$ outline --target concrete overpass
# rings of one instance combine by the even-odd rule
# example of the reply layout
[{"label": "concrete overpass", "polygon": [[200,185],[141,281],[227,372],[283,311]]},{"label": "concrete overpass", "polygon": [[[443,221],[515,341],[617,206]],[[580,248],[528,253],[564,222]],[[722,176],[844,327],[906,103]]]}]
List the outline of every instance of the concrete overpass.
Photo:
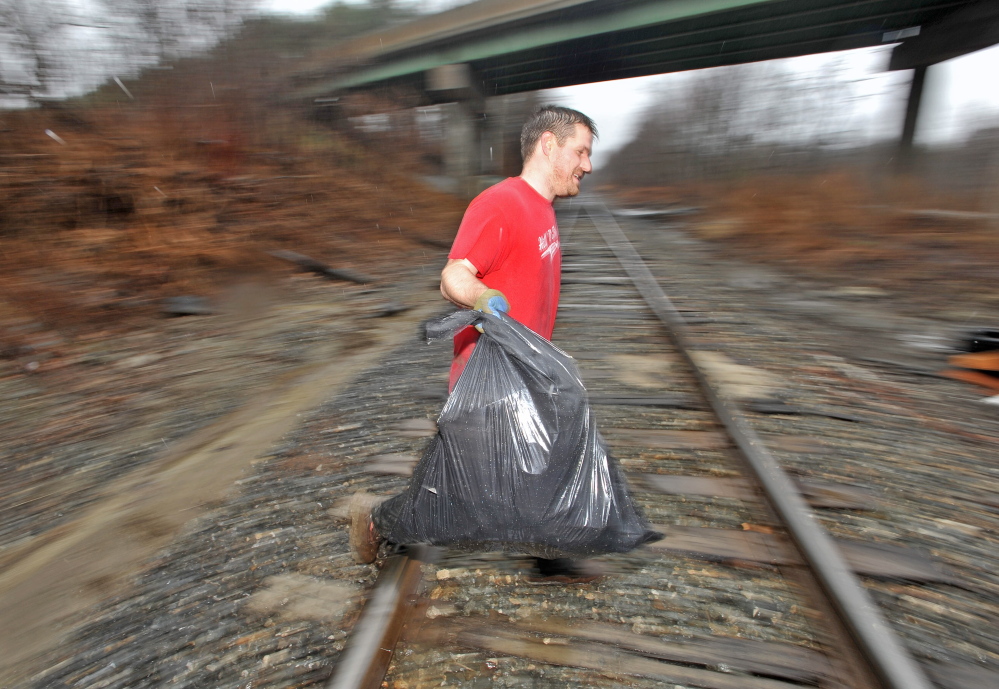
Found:
[{"label": "concrete overpass", "polygon": [[322,67],[305,76],[304,96],[322,98],[377,86],[398,87],[421,95],[423,102],[459,102],[470,115],[480,111],[485,97],[588,83],[896,43],[889,69],[915,69],[902,138],[903,149],[911,147],[926,70],[929,65],[999,43],[999,0],[481,0],[473,3],[354,39],[323,58]]}]

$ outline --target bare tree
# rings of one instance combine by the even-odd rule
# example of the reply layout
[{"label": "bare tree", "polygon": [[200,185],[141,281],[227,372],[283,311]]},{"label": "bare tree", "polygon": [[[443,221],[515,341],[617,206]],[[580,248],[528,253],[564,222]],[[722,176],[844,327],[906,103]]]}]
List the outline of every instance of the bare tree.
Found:
[{"label": "bare tree", "polygon": [[64,37],[70,10],[62,0],[0,0],[0,85],[3,93],[22,96],[33,102],[52,95],[62,74],[63,65],[59,52],[59,44]]},{"label": "bare tree", "polygon": [[130,74],[141,68],[208,49],[220,41],[230,38],[259,0],[100,0],[87,5],[65,0],[0,0],[0,95],[29,103],[79,92],[117,74]]},{"label": "bare tree", "polygon": [[644,119],[635,141],[624,148],[608,166],[609,173],[620,181],[632,183],[666,183],[702,177],[716,177],[775,164],[773,153],[779,149],[792,157],[805,149],[816,151],[857,142],[852,103],[856,88],[843,60],[832,62],[822,70],[810,73],[793,70],[786,63],[778,61],[733,66],[701,71],[664,85]]}]

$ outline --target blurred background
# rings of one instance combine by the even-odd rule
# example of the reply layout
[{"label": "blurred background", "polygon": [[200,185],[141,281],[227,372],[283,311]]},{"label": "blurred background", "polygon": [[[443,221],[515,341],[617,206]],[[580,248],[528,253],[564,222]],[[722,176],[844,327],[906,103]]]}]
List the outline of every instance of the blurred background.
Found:
[{"label": "blurred background", "polygon": [[[85,327],[155,314],[160,298],[208,293],[246,271],[267,271],[276,264],[266,251],[282,246],[371,271],[414,238],[447,246],[470,194],[520,169],[518,129],[529,111],[544,101],[565,104],[591,114],[601,130],[587,191],[600,190],[630,204],[695,206],[703,210],[702,234],[730,248],[742,247],[758,259],[849,268],[879,261],[918,266],[917,274],[970,274],[912,250],[913,231],[940,250],[959,248],[968,253],[975,279],[989,272],[977,264],[994,256],[999,174],[999,47],[985,48],[922,69],[920,110],[903,134],[916,69],[888,69],[895,42],[918,34],[918,27],[886,33],[874,47],[592,83],[605,77],[601,66],[580,67],[570,87],[491,94],[475,93],[460,70],[436,74],[459,82],[421,93],[396,79],[336,90],[353,71],[375,64],[388,45],[405,48],[412,35],[444,35],[481,17],[505,17],[509,3],[487,0],[468,7],[446,0],[379,0],[329,3],[281,0],[0,0],[0,195],[2,317],[30,313]],[[440,62],[440,41],[425,54]],[[6,351],[19,348],[8,327]]]},{"label": "blurred background", "polygon": [[[995,1],[920,0],[911,25],[900,0],[739,0],[735,29],[699,17],[664,18],[654,13],[680,7],[696,15],[701,4],[660,0],[485,0],[469,5],[441,0],[333,2],[262,0],[0,0],[0,428],[0,574],[127,476],[258,397],[269,405],[276,385],[372,348],[383,334],[415,327],[379,317],[446,307],[437,290],[439,272],[470,196],[520,168],[519,135],[523,121],[537,105],[552,102],[580,109],[596,120],[600,135],[583,189],[618,207],[662,212],[656,222],[633,220],[628,232],[680,231],[750,275],[778,270],[805,294],[823,294],[891,312],[933,319],[934,331],[906,334],[910,342],[930,342],[941,366],[951,332],[999,323],[999,48],[990,47],[999,19]],[[21,629],[18,651],[0,648],[0,668],[56,643],[44,615],[32,609],[7,625]],[[817,46],[790,43],[779,59],[742,60],[711,35],[715,29],[756,44],[760,56],[782,33],[818,31]],[[641,65],[646,45],[666,56],[690,36],[708,36],[665,74]],[[854,30],[829,37],[837,22],[787,28],[813,11],[828,11]],[[901,16],[891,28],[847,15],[874,4]],[[77,586],[65,595],[82,611],[89,600]],[[95,600],[115,589],[110,579],[85,594]],[[266,449],[236,446],[230,454],[250,459]],[[626,26],[621,44],[603,34],[615,23]],[[897,50],[911,40],[915,57],[899,63]],[[616,79],[626,62],[645,75]],[[769,14],[803,8],[794,21]],[[30,604],[0,595],[0,606]]]}]

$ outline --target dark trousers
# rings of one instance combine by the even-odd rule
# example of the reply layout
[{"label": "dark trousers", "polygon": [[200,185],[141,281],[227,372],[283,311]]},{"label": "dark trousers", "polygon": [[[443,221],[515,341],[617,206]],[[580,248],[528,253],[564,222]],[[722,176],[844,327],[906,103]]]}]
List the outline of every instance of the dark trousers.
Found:
[{"label": "dark trousers", "polygon": [[405,492],[390,498],[375,506],[372,510],[372,518],[376,531],[384,538],[388,540],[394,526],[400,515],[404,500]]}]

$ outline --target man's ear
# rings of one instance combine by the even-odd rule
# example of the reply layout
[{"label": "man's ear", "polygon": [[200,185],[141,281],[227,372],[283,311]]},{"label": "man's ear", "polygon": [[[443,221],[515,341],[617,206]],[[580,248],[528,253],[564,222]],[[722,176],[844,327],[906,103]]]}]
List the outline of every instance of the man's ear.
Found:
[{"label": "man's ear", "polygon": [[542,153],[546,156],[550,156],[552,152],[557,146],[557,139],[554,133],[546,131],[542,135],[540,140]]}]

